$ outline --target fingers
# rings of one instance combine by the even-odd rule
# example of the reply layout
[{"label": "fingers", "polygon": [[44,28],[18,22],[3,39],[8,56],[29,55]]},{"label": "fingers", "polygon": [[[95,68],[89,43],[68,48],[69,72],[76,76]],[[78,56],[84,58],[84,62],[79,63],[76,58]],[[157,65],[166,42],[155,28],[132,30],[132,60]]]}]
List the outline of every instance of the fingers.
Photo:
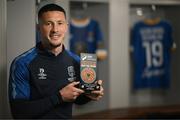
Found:
[{"label": "fingers", "polygon": [[73,82],[68,85],[73,87],[72,90],[73,88],[73,92],[82,93],[84,93],[84,91],[75,87],[75,86],[79,84],[81,82],[77,81],[79,82]]},{"label": "fingers", "polygon": [[89,97],[93,100],[97,100],[96,101],[100,99],[104,96],[104,90],[102,86],[102,82],[104,81],[101,80],[99,80],[97,81],[100,86],[100,90],[93,91],[91,92],[92,94],[87,97]]},{"label": "fingers", "polygon": [[95,95],[103,96],[104,94],[104,92],[102,91],[92,91],[92,94],[97,94]]},{"label": "fingers", "polygon": [[100,96],[97,96],[94,100],[98,101],[99,100],[104,96],[98,95]]},{"label": "fingers", "polygon": [[101,85],[102,85],[103,81],[102,80],[98,80],[94,83]]},{"label": "fingers", "polygon": [[104,93],[104,88],[102,86],[102,80],[98,80],[98,84],[100,85],[100,90],[94,91],[92,91],[92,93],[102,95],[103,97]]},{"label": "fingers", "polygon": [[[73,82],[68,85],[66,91],[66,96],[67,100],[74,101],[72,100],[76,100],[77,97],[83,93],[85,92],[83,90],[76,87],[80,82],[79,81],[77,82]],[[104,94],[104,90],[102,86],[102,82],[104,82],[102,80],[98,80],[97,82],[100,86],[100,90],[94,91],[92,91],[92,94],[88,95],[87,96],[93,100],[97,101],[98,100],[102,98]]]},{"label": "fingers", "polygon": [[70,83],[74,88],[73,89],[74,92],[80,93],[84,93],[85,92],[81,89],[79,89],[76,87],[74,87],[80,83],[78,80],[78,82],[74,82]]},{"label": "fingers", "polygon": [[84,93],[84,91],[80,89],[79,89],[75,86],[79,84],[79,82],[73,82],[69,84],[62,89],[61,88],[60,93],[64,101],[70,102],[75,100],[77,97],[83,93]]},{"label": "fingers", "polygon": [[77,96],[73,96],[73,100],[76,100]]},{"label": "fingers", "polygon": [[84,91],[80,89],[76,88],[73,90],[73,95],[78,96],[83,93],[84,93]]},{"label": "fingers", "polygon": [[75,86],[79,84],[79,82],[74,82],[70,83],[70,86],[74,87],[72,89],[72,95],[71,99],[73,100],[77,100],[76,99],[80,94],[84,93],[84,91],[75,87]]},{"label": "fingers", "polygon": [[102,87],[100,91],[92,91],[91,94],[87,95],[87,96],[93,100],[97,101],[101,99],[104,95],[104,89]]},{"label": "fingers", "polygon": [[104,96],[104,92],[102,91],[92,91],[92,95],[91,96],[96,100],[98,100]]},{"label": "fingers", "polygon": [[102,85],[103,81],[102,80],[98,80],[98,84],[101,85]]},{"label": "fingers", "polygon": [[75,93],[74,91],[72,98],[74,101],[80,94],[76,92]]},{"label": "fingers", "polygon": [[91,99],[97,101],[101,99],[103,96],[101,95],[93,94],[89,94],[91,95],[86,95]]},{"label": "fingers", "polygon": [[80,95],[83,93],[84,93],[84,91],[80,89],[76,88],[73,90],[72,97],[73,101],[74,100]]},{"label": "fingers", "polygon": [[79,82],[74,82],[70,83],[71,86],[75,86],[79,84],[81,82],[77,81]]}]

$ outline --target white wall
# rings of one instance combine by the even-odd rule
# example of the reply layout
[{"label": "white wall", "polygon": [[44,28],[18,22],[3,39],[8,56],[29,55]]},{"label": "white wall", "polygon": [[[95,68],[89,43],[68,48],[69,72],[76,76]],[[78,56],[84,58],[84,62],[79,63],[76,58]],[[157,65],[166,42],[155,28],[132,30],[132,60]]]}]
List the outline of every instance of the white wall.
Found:
[{"label": "white wall", "polygon": [[7,55],[8,71],[9,69],[10,64],[15,57],[20,54],[26,51],[35,45],[35,0],[15,0],[13,1],[8,1],[7,6]]},{"label": "white wall", "polygon": [[[180,66],[179,62],[180,60],[180,33],[179,35],[180,27],[180,22],[179,24],[180,19],[179,12],[176,11],[180,11],[180,5],[174,5],[176,6],[171,6],[163,8],[165,9],[165,13],[166,19],[168,19],[170,21],[173,28],[173,39],[177,46],[177,49],[173,52],[171,54],[171,63],[172,67],[171,72],[171,88],[168,92],[168,96],[166,101],[164,101],[172,104],[179,104],[180,102],[180,86],[179,88],[180,82],[180,76],[179,72]],[[175,16],[177,17],[174,17]]]},{"label": "white wall", "polygon": [[110,95],[110,100],[109,107],[112,108],[128,107],[129,105],[129,93],[130,89],[129,66],[129,55],[128,51],[129,41],[129,1],[127,0],[110,0],[110,17],[109,15],[110,21],[110,36],[109,41],[110,39],[109,45],[110,71],[110,83],[109,81],[110,86],[110,90],[108,94]]},{"label": "white wall", "polygon": [[0,62],[0,107],[1,105],[0,110],[0,119],[3,118],[7,117],[8,116],[7,109],[7,92],[6,88],[7,84],[6,85],[7,80],[6,75],[6,11],[7,13],[6,8],[6,0],[1,0],[0,3],[0,17],[1,15],[0,20],[0,57],[1,55]]}]

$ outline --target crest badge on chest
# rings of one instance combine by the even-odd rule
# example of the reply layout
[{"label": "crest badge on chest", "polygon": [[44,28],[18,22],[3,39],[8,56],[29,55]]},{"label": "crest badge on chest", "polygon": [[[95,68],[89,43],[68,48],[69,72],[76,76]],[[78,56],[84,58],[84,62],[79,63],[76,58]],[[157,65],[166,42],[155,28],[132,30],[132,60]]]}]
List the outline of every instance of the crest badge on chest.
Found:
[{"label": "crest badge on chest", "polygon": [[67,68],[68,74],[68,81],[72,82],[75,81],[76,77],[75,78],[75,73],[74,66],[70,66]]}]

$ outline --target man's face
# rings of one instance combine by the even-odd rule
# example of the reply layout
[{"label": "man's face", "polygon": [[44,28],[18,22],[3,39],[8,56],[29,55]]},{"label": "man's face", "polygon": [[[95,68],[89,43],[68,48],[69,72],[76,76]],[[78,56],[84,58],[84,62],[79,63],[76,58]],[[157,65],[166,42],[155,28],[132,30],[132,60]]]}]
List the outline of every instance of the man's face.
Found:
[{"label": "man's face", "polygon": [[63,12],[57,11],[50,11],[43,13],[41,17],[40,18],[40,22],[39,27],[41,34],[42,39],[42,43],[48,47],[55,48],[60,46],[63,42],[65,35],[65,34],[67,30],[67,24],[65,16]]}]

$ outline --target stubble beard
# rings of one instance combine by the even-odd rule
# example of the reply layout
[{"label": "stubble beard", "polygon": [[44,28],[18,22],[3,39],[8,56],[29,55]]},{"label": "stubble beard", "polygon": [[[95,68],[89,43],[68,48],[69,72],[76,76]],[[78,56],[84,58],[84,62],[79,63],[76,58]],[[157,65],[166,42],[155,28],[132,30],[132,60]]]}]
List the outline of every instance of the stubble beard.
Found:
[{"label": "stubble beard", "polygon": [[52,42],[47,42],[50,40],[46,38],[48,40],[45,40],[44,44],[46,47],[47,48],[50,50],[60,47],[62,44],[61,42],[57,44],[53,44]]},{"label": "stubble beard", "polygon": [[56,45],[55,45],[51,43],[49,43],[51,49],[52,48],[53,49],[61,46],[63,44],[61,43],[60,43]]},{"label": "stubble beard", "polygon": [[[61,42],[57,44],[53,44],[52,42],[49,42],[50,47],[52,48],[56,48],[61,46],[63,44],[61,43],[64,39],[63,37],[61,41],[60,39]],[[50,40],[49,39],[49,41],[50,41]]]}]

